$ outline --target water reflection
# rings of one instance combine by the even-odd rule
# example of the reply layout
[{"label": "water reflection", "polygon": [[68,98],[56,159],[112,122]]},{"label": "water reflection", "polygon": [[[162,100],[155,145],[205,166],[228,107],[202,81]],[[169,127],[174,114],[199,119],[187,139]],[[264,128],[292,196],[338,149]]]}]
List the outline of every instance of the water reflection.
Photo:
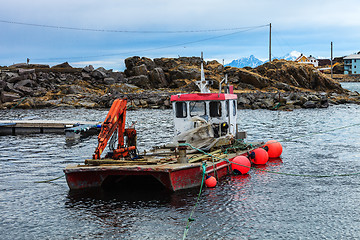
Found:
[{"label": "water reflection", "polygon": [[77,207],[85,205],[93,204],[95,200],[95,202],[104,203],[111,203],[115,202],[118,204],[126,203],[128,205],[132,205],[136,206],[143,203],[155,203],[159,205],[169,205],[173,207],[182,207],[191,202],[198,192],[200,188],[195,188],[173,192],[170,191],[164,188],[158,189],[151,189],[147,188],[139,189],[122,189],[118,191],[100,188],[93,188],[95,189],[83,190],[70,190],[68,193],[67,200],[65,205],[70,208]]}]

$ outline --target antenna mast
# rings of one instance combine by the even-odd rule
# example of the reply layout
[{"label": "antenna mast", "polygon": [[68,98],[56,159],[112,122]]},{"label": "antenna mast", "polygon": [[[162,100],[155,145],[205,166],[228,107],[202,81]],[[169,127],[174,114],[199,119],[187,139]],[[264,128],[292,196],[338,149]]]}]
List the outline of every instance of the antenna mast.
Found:
[{"label": "antenna mast", "polygon": [[210,93],[209,85],[208,81],[206,81],[204,73],[203,62],[203,52],[201,52],[201,79],[202,80],[194,82],[196,83],[196,84],[199,88],[201,93]]}]

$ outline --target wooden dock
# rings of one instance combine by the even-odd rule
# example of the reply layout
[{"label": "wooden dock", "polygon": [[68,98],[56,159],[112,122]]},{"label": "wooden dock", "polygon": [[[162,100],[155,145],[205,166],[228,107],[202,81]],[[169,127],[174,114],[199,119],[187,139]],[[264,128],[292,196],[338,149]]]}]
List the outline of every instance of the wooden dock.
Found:
[{"label": "wooden dock", "polygon": [[88,134],[94,133],[94,134],[99,132],[102,122],[81,121],[59,120],[0,120],[0,135],[16,135],[21,134],[44,133],[65,133],[67,138],[74,138],[85,132]]}]

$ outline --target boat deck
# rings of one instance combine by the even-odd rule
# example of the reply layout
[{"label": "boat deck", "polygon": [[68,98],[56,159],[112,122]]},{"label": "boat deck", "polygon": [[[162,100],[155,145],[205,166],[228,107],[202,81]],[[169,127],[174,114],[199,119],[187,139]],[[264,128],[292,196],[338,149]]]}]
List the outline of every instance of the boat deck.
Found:
[{"label": "boat deck", "polygon": [[206,163],[206,174],[220,178],[231,173],[230,163],[224,159],[231,159],[239,155],[247,155],[248,152],[262,145],[264,143],[252,143],[248,149],[226,154],[219,149],[209,153],[214,157],[201,153],[191,153],[187,155],[188,159],[188,163],[178,163],[174,154],[166,156],[165,152],[171,153],[170,149],[162,149],[163,152],[158,151],[154,154],[145,155],[142,159],[133,160],[123,160],[103,159],[97,160],[89,159],[85,160],[85,164],[77,165],[68,165],[64,170],[70,189],[80,189],[96,187],[101,187],[106,180],[117,175],[116,181],[129,176],[151,176],[155,178],[168,189],[172,191],[200,186],[203,172],[201,164]]}]

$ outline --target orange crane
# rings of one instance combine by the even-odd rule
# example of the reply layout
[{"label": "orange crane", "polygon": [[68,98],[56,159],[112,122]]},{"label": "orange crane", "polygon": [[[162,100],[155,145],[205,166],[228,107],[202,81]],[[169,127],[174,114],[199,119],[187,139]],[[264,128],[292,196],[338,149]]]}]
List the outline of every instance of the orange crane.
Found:
[{"label": "orange crane", "polygon": [[[118,144],[117,148],[113,149],[113,152],[109,152],[105,157],[106,158],[118,159],[123,158],[130,157],[130,155],[136,155],[136,130],[133,128],[125,129],[126,112],[127,98],[123,99],[116,99],[113,103],[102,125],[100,133],[98,137],[98,145],[93,155],[93,159],[101,159],[101,155],[105,148],[108,142],[116,130],[117,129]],[[126,137],[126,142],[124,141]]]}]

